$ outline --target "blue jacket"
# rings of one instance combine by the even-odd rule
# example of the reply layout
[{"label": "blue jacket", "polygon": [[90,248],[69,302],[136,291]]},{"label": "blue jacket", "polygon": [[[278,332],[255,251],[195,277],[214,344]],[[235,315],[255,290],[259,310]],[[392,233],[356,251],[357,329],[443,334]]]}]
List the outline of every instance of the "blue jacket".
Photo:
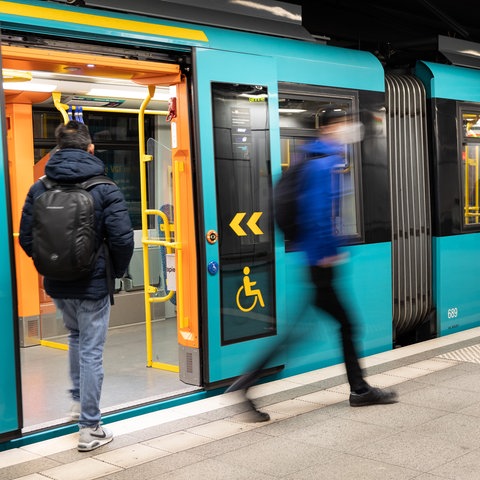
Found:
[{"label": "blue jacket", "polygon": [[340,154],[343,150],[342,146],[322,140],[317,140],[306,145],[304,149],[312,158],[307,160],[302,170],[302,187],[298,197],[299,222],[301,226],[298,242],[298,247],[306,253],[309,265],[317,265],[319,261],[326,257],[337,255],[337,250],[339,242],[338,238],[334,233],[335,224],[334,219],[333,205],[340,194],[338,186],[333,170],[344,162]]},{"label": "blue jacket", "polygon": [[[97,235],[97,244],[99,248],[104,237],[109,248],[111,267],[111,277],[121,277],[125,272],[132,256],[134,244],[132,226],[124,197],[116,185],[102,184],[95,186],[90,189],[95,205],[95,224]],[[105,167],[101,160],[85,151],[77,149],[62,149],[54,153],[46,164],[45,171],[46,175],[59,183],[79,183],[93,176],[103,175]],[[66,281],[60,281],[44,278],[44,286],[47,293],[53,298],[73,298],[97,300],[109,294],[105,256],[103,248],[98,256],[94,270],[89,278],[70,282]],[[33,205],[34,199],[47,190],[41,181],[37,181],[31,187],[27,195],[22,214],[20,225],[20,244],[28,256],[32,257],[32,239]]]}]

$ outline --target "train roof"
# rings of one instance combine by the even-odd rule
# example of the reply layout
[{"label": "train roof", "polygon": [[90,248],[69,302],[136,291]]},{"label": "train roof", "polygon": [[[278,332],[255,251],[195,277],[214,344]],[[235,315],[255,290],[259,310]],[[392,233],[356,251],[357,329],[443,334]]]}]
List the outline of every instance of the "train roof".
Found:
[{"label": "train roof", "polygon": [[[327,46],[321,42],[284,38],[276,36],[181,22],[156,18],[89,8],[71,6],[38,0],[0,1],[0,19],[4,29],[22,31],[26,29],[34,33],[55,35],[59,37],[67,37],[71,40],[76,38],[93,42],[116,43],[123,45],[163,48],[172,50],[185,51],[193,47],[203,47],[239,53],[245,53],[278,58],[277,64],[279,80],[284,82],[311,83],[375,91],[384,91],[383,67],[376,57],[368,52]],[[302,63],[305,67],[299,75],[299,67]]]},{"label": "train roof", "polygon": [[478,87],[480,83],[480,70],[456,66],[432,63],[433,62],[418,62],[415,71],[416,75],[421,79],[426,88],[428,98],[440,98],[474,102],[480,102],[480,90]]}]

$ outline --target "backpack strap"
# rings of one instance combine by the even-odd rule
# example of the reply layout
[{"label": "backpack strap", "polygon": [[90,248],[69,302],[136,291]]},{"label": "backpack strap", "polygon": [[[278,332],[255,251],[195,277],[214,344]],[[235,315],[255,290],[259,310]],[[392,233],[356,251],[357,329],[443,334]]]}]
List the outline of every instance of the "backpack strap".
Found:
[{"label": "backpack strap", "polygon": [[44,175],[38,179],[42,182],[47,189],[51,189],[54,186],[58,184],[53,180],[49,178],[45,175]]},{"label": "backpack strap", "polygon": [[[108,184],[117,185],[112,179],[107,176],[103,175],[99,175],[90,178],[80,183],[75,183],[69,184],[65,183],[65,185],[74,186],[78,186],[86,190],[88,190],[96,185],[103,184]],[[54,185],[59,185],[59,183],[50,178],[44,175],[38,179],[42,182],[47,189],[51,189]]]},{"label": "backpack strap", "polygon": [[83,189],[88,190],[94,186],[101,184],[109,184],[116,185],[116,183],[110,178],[104,175],[99,175],[90,178],[78,184],[78,185],[82,187]]}]

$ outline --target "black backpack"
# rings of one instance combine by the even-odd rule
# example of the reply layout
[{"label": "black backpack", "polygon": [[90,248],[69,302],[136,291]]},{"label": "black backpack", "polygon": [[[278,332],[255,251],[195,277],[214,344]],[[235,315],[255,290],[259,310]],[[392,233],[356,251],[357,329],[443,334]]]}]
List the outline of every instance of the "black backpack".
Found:
[{"label": "black backpack", "polygon": [[282,173],[282,176],[275,186],[274,191],[274,205],[275,219],[278,226],[282,231],[286,240],[297,241],[299,230],[297,208],[297,199],[301,188],[302,178],[302,172],[306,162],[304,160],[295,164]]},{"label": "black backpack", "polygon": [[97,253],[95,246],[96,241],[94,201],[89,189],[98,184],[115,184],[111,179],[105,176],[96,176],[77,184],[59,184],[44,175],[41,179],[47,190],[36,198],[33,205],[33,244],[32,257],[37,271],[42,275],[50,279],[71,281],[85,278],[91,273],[96,259]]}]

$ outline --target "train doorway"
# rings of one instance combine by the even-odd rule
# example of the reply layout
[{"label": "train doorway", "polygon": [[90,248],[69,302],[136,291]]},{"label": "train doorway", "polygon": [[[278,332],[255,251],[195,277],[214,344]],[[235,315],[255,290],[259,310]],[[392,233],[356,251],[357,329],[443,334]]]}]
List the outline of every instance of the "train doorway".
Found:
[{"label": "train doorway", "polygon": [[[18,299],[23,416],[23,431],[29,431],[66,422],[70,403],[66,391],[69,387],[66,331],[52,301],[42,289],[42,280],[18,244],[17,233],[22,206],[29,186],[43,174],[43,169],[55,144],[53,133],[57,125],[71,117],[83,121],[88,125],[96,147],[95,154],[105,162],[107,174],[117,182],[126,197],[135,231],[135,251],[126,276],[118,280],[105,353],[105,377],[101,408],[107,413],[199,390],[200,379],[183,367],[179,346],[184,349],[198,349],[198,324],[196,308],[195,233],[192,225],[193,210],[187,89],[179,64],[156,61],[133,60],[124,52],[113,54],[72,53],[67,47],[51,50],[3,45],[2,50],[4,80],[9,76],[11,81],[4,84],[8,136],[7,140]],[[167,261],[177,277],[172,280],[167,273]],[[185,288],[184,278],[189,278],[189,289]]]}]

